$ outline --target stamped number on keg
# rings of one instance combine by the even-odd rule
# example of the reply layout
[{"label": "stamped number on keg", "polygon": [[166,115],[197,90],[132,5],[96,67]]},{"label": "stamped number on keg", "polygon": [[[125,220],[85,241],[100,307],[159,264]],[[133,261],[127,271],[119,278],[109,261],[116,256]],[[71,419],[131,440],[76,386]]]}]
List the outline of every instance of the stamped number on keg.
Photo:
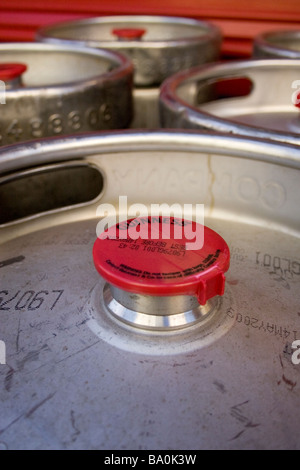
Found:
[{"label": "stamped number on keg", "polygon": [[18,120],[14,119],[6,128],[5,130],[4,130],[0,128],[0,144],[2,144],[5,139],[5,137],[7,137],[14,142],[20,141],[19,140],[23,133],[23,130],[19,124]]},{"label": "stamped number on keg", "polygon": [[267,253],[256,252],[256,263],[265,267],[271,267],[275,269],[280,269],[284,274],[288,273],[292,275],[300,275],[300,262],[287,258],[277,256],[273,256]]},{"label": "stamped number on keg", "polygon": [[53,310],[59,301],[61,297],[65,290],[39,290],[41,291],[28,290],[24,291],[20,290],[16,292],[11,292],[7,290],[0,290],[0,311],[11,311],[9,310],[25,311],[23,310],[32,311],[37,310],[46,302],[47,307],[51,310]]},{"label": "stamped number on keg", "polygon": [[37,138],[48,135],[59,135],[65,132],[71,131],[90,130],[97,130],[107,123],[111,121],[112,117],[111,111],[108,104],[103,103],[98,107],[88,109],[83,113],[76,109],[71,111],[66,115],[56,113],[49,116],[47,120],[43,120],[39,117],[34,117],[22,124],[18,119],[13,119],[8,125],[0,127],[0,144],[3,144],[7,142],[17,142],[27,134],[33,138]]},{"label": "stamped number on keg", "polygon": [[250,315],[246,315],[235,311],[234,307],[229,307],[225,313],[231,318],[236,318],[236,323],[241,324],[258,332],[260,332],[277,337],[279,337],[285,340],[289,339],[296,340],[300,333],[296,330],[292,330],[285,326],[274,323],[270,321],[264,320],[255,316]]}]

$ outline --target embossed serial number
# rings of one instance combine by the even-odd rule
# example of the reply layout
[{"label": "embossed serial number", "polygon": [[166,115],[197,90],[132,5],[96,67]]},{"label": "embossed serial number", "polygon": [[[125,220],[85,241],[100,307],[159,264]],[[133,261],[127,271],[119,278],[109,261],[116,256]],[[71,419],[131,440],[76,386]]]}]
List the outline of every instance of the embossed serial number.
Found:
[{"label": "embossed serial number", "polygon": [[108,104],[103,103],[100,107],[90,107],[83,113],[78,110],[73,110],[66,115],[59,113],[51,114],[48,118],[44,119],[37,117],[33,117],[26,123],[26,127],[18,119],[14,119],[8,124],[0,128],[0,145],[7,141],[17,142],[27,137],[36,138],[48,135],[57,135],[68,132],[77,132],[84,128],[89,129],[96,130],[112,120],[112,115],[111,110]]},{"label": "embossed serial number", "polygon": [[40,309],[43,305],[52,310],[53,310],[59,301],[65,290],[50,290],[52,291],[44,290],[36,291],[32,290],[22,291],[20,290],[14,293],[10,292],[7,290],[0,290],[0,311],[8,311],[12,310],[21,311],[34,311]]}]

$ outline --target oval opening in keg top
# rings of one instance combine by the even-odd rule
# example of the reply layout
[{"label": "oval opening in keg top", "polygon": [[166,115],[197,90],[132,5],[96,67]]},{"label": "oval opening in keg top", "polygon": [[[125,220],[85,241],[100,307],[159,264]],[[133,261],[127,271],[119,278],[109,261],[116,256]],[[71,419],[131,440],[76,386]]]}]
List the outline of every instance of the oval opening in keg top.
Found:
[{"label": "oval opening in keg top", "polygon": [[212,80],[199,86],[199,87],[196,99],[198,105],[204,102],[212,101],[221,99],[242,97],[250,95],[254,85],[251,79],[247,77],[228,77]]},{"label": "oval opening in keg top", "polygon": [[11,174],[0,179],[0,224],[2,225],[50,211],[56,211],[64,208],[68,208],[87,203],[97,198],[101,193],[103,189],[103,177],[99,170],[90,165],[81,164],[60,163],[46,166],[38,167],[17,173]]}]

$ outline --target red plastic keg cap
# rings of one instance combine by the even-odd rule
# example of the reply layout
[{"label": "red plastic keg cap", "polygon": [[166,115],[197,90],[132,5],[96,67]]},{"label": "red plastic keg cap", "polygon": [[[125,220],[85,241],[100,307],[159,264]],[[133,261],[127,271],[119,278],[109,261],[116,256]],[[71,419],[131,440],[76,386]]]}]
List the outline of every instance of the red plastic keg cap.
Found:
[{"label": "red plastic keg cap", "polygon": [[130,40],[139,39],[144,35],[146,31],[145,29],[137,28],[117,28],[112,30],[112,34],[116,35],[119,39],[121,39],[126,40],[126,39]]},{"label": "red plastic keg cap", "polygon": [[3,63],[1,64],[0,65],[0,80],[6,81],[15,79],[22,75],[27,69],[27,65],[20,63]]},{"label": "red plastic keg cap", "polygon": [[[230,254],[228,246],[221,236],[211,229],[192,221],[176,218],[159,216],[161,217],[138,217],[113,226],[103,232],[97,239],[93,248],[93,258],[96,269],[106,281],[115,286],[126,291],[145,295],[160,296],[183,295],[196,295],[200,304],[204,305],[208,299],[224,293],[225,281],[224,273],[228,270],[230,261]],[[199,248],[196,239],[192,240],[190,233],[202,234],[204,242],[203,246]],[[139,231],[140,237],[135,239],[131,237],[130,230]],[[170,236],[166,239],[166,225],[170,226]],[[195,243],[195,248],[187,249],[186,243]],[[182,233],[178,235],[180,227]]]}]

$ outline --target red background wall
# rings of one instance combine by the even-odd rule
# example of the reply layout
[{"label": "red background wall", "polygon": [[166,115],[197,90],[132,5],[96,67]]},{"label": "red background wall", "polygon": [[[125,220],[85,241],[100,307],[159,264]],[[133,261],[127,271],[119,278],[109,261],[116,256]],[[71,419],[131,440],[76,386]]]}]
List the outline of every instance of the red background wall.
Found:
[{"label": "red background wall", "polygon": [[223,58],[248,57],[252,52],[252,38],[262,31],[278,29],[300,29],[300,0],[230,0],[226,1],[218,0],[114,0],[107,1],[99,0],[37,0],[0,0],[0,42],[21,41],[32,41],[36,30],[41,26],[66,20],[86,17],[121,14],[152,14],[188,17],[211,21],[221,27],[224,37],[222,53]]}]

